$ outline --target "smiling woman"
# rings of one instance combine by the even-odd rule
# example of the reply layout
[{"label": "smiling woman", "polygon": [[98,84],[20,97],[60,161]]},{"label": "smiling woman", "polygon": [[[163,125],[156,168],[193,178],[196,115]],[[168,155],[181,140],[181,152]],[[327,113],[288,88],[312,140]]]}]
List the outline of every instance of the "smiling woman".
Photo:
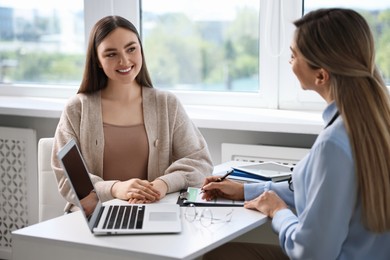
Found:
[{"label": "smiling woman", "polygon": [[[150,203],[158,201],[168,193],[175,192],[190,186],[199,186],[204,177],[212,173],[212,164],[207,145],[202,135],[189,118],[178,99],[171,93],[155,89],[149,76],[138,31],[132,23],[123,17],[110,15],[98,20],[90,33],[83,78],[78,93],[69,99],[62,114],[55,133],[52,163],[59,185],[60,192],[69,203],[67,208],[73,211],[73,205],[77,205],[74,199],[68,182],[56,154],[71,139],[76,140],[84,157],[94,183],[96,192],[103,201],[117,198],[133,203]],[[186,145],[182,145],[185,139]]]},{"label": "smiling woman", "polygon": [[[97,49],[99,64],[108,78],[112,79],[113,81],[117,80],[123,84],[129,84],[134,81],[140,71],[143,64],[142,51],[137,37],[138,36],[128,30],[122,28],[118,28],[107,36],[105,40],[99,45]],[[106,89],[110,89],[110,80]],[[129,35],[124,39],[123,35]]]}]

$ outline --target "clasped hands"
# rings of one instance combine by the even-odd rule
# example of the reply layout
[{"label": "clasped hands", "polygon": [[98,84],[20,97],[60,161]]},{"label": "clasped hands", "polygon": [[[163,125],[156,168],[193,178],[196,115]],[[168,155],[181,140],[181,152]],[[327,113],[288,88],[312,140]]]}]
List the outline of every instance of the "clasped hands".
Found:
[{"label": "clasped hands", "polygon": [[[202,199],[208,200],[212,200],[218,197],[234,200],[244,200],[244,184],[227,179],[223,180],[225,181],[218,182],[219,176],[211,176],[206,178],[203,184],[202,189],[204,191]],[[286,203],[273,191],[264,191],[261,195],[254,199],[249,201],[245,201],[244,206],[245,208],[257,210],[269,217],[273,218],[276,212],[287,207]]]},{"label": "clasped hands", "polygon": [[168,188],[164,181],[157,179],[152,182],[145,180],[143,180],[136,178],[125,181],[119,181],[114,183],[111,189],[111,192],[114,197],[119,199],[126,200],[130,203],[138,204],[145,203],[151,203],[156,201],[162,198],[166,195]]}]

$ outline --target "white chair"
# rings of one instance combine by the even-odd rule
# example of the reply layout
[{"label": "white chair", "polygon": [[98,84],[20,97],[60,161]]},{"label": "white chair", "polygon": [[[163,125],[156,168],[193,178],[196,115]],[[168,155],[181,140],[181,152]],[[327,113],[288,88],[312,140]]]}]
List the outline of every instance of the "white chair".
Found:
[{"label": "white chair", "polygon": [[51,163],[51,158],[53,142],[53,138],[41,138],[38,143],[38,179],[39,201],[39,222],[53,218],[64,214],[64,209],[66,204],[66,200],[61,196],[58,190],[58,185],[56,180],[54,171],[52,170]]}]

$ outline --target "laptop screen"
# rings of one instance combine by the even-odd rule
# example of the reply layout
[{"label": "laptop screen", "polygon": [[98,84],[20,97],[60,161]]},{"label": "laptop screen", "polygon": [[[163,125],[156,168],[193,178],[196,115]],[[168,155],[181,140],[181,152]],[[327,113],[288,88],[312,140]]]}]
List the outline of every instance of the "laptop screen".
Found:
[{"label": "laptop screen", "polygon": [[72,139],[60,152],[59,157],[60,159],[69,179],[71,185],[72,185],[80,204],[79,206],[83,208],[85,216],[89,219],[91,214],[93,213],[99,201],[98,197],[94,191],[94,187],[90,178],[86,167],[76,144]]}]

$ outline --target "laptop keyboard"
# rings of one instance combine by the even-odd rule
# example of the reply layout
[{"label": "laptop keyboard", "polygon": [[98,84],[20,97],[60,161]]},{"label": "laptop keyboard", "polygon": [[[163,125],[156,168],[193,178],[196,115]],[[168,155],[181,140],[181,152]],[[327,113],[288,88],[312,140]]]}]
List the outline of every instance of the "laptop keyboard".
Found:
[{"label": "laptop keyboard", "polygon": [[108,215],[103,226],[103,229],[142,229],[144,217],[145,209],[145,205],[110,205],[108,211]]}]

